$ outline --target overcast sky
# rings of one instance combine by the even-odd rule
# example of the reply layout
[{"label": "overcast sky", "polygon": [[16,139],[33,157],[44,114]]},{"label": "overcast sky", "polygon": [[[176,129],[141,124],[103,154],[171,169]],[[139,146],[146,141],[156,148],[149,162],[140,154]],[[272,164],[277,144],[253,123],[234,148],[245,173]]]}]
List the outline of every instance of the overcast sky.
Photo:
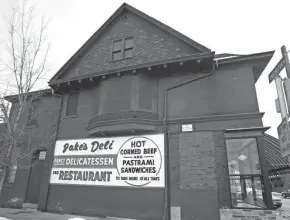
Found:
[{"label": "overcast sky", "polygon": [[[284,43],[289,51],[290,47],[290,28],[289,24],[290,4],[290,0],[243,0],[239,1],[227,0],[181,0],[177,1],[165,0],[127,0],[125,2],[131,5],[173,28],[209,48],[217,53],[224,53],[247,54],[276,50],[273,58],[267,67],[256,85],[259,102],[260,111],[266,113],[263,119],[264,125],[273,127],[267,133],[277,137],[277,127],[281,121],[281,116],[276,113],[274,100],[277,96],[275,87],[275,83],[269,84],[267,78],[269,73],[276,64],[281,58],[280,48]],[[50,72],[47,78],[49,79],[82,45],[115,11],[124,1],[118,0],[30,0],[29,2],[35,5],[38,13],[50,17],[49,35],[52,46],[50,52]],[[9,14],[12,5],[17,0],[0,0],[0,11],[1,15],[5,15]],[[5,27],[1,19],[0,24],[0,41],[5,42]],[[282,76],[286,75],[284,69]]]}]

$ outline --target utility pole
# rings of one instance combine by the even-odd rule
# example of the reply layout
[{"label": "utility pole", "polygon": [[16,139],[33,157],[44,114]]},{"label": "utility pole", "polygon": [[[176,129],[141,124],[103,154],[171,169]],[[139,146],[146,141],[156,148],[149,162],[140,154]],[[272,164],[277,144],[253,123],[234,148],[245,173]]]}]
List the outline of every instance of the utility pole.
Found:
[{"label": "utility pole", "polygon": [[281,115],[282,121],[285,118],[287,118],[287,110],[286,105],[285,98],[283,90],[282,80],[280,76],[279,76],[275,78],[276,89],[277,91],[279,103],[280,105]]},{"label": "utility pole", "polygon": [[[282,57],[281,59],[271,72],[268,77],[269,77],[269,83],[271,83],[274,79],[275,81],[277,91],[281,114],[282,121],[278,127],[277,129],[278,133],[281,151],[281,156],[284,158],[288,157],[290,163],[290,138],[289,119],[288,112],[290,109],[290,68],[288,54],[285,46],[283,45],[281,48]],[[282,70],[285,67],[287,75],[287,78],[284,80],[281,79],[280,75],[279,75]],[[288,106],[288,110],[287,112],[287,108]]]},{"label": "utility pole", "polygon": [[[287,77],[284,81],[283,86],[284,86],[284,90],[286,98],[287,108],[288,106],[288,112],[290,109],[290,68],[288,54],[285,46],[283,45],[281,48],[282,55],[285,59],[285,66]],[[288,114],[287,116],[287,122],[288,134],[290,138],[290,132],[289,123]],[[288,160],[290,164],[290,156],[288,156]],[[289,142],[287,145],[288,152],[289,151],[288,146],[289,146]]]},{"label": "utility pole", "polygon": [[286,68],[287,78],[289,78],[290,80],[290,68],[288,54],[285,46],[283,45],[281,48],[282,55],[285,59],[286,63],[285,70]]}]

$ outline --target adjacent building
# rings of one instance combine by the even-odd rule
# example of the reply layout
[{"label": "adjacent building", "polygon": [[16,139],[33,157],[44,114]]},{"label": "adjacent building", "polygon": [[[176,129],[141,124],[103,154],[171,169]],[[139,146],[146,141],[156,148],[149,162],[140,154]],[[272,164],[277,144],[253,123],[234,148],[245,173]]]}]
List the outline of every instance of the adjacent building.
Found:
[{"label": "adjacent building", "polygon": [[[27,125],[27,139],[23,141],[19,156],[29,148],[28,154],[18,167],[14,181],[6,184],[0,199],[1,205],[21,207],[24,203],[34,203],[41,211],[58,212],[96,216],[114,216],[141,219],[161,219],[165,214],[173,219],[200,219],[204,220],[223,219],[222,213],[238,209],[260,210],[273,208],[267,166],[265,158],[263,133],[266,129],[262,122],[263,113],[259,112],[255,84],[273,55],[273,51],[248,55],[215,54],[212,50],[196,42],[149,16],[124,3],[85,44],[80,48],[49,82],[50,90],[45,90],[44,96],[35,102],[35,108],[40,109],[39,117],[27,124],[31,108],[23,116],[23,123]],[[14,97],[7,97],[13,104],[17,106]]]},{"label": "adjacent building", "polygon": [[265,152],[268,163],[268,171],[270,179],[270,185],[273,192],[278,192],[280,193],[289,189],[290,189],[290,168],[288,158],[282,158],[280,144],[278,139],[267,134],[265,134],[264,137],[264,144]]}]

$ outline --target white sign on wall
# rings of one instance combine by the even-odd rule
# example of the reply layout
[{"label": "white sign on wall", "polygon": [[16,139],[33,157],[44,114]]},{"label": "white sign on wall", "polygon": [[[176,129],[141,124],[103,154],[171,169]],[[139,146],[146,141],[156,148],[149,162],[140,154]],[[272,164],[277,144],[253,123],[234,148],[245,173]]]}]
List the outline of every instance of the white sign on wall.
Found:
[{"label": "white sign on wall", "polygon": [[53,167],[52,165],[50,184],[56,184],[96,185],[101,186],[124,186],[147,187],[164,187],[165,182],[164,169],[164,134],[156,134],[154,135],[136,136],[87,139],[65,140],[58,140],[55,147]]},{"label": "white sign on wall", "polygon": [[39,160],[45,160],[46,156],[46,151],[40,151],[39,156]]},{"label": "white sign on wall", "polygon": [[193,127],[192,124],[184,124],[186,125],[182,125],[182,132],[186,132],[193,131]]}]

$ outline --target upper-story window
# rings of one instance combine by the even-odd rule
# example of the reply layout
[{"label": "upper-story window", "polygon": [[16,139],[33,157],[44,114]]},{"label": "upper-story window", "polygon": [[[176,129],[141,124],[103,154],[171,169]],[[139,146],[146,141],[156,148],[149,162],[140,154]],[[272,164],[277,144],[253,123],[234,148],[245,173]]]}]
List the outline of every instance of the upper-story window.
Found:
[{"label": "upper-story window", "polygon": [[75,91],[70,93],[68,98],[66,112],[66,116],[76,116],[77,114],[79,98],[79,92],[77,91]]},{"label": "upper-story window", "polygon": [[33,126],[37,125],[38,121],[39,113],[40,100],[38,99],[34,100],[33,100],[30,105],[28,118],[27,125],[29,126]]},{"label": "upper-story window", "polygon": [[133,96],[133,92],[132,88],[133,84],[133,77],[129,76],[125,76],[123,77],[108,79],[105,83],[104,95],[105,97],[103,109],[103,113],[106,113],[119,112],[131,110],[132,108],[131,104]]},{"label": "upper-story window", "polygon": [[129,58],[133,57],[134,42],[134,38],[133,37],[129,37],[131,38],[128,38],[117,40],[113,42],[112,55],[112,60],[114,61]]}]

